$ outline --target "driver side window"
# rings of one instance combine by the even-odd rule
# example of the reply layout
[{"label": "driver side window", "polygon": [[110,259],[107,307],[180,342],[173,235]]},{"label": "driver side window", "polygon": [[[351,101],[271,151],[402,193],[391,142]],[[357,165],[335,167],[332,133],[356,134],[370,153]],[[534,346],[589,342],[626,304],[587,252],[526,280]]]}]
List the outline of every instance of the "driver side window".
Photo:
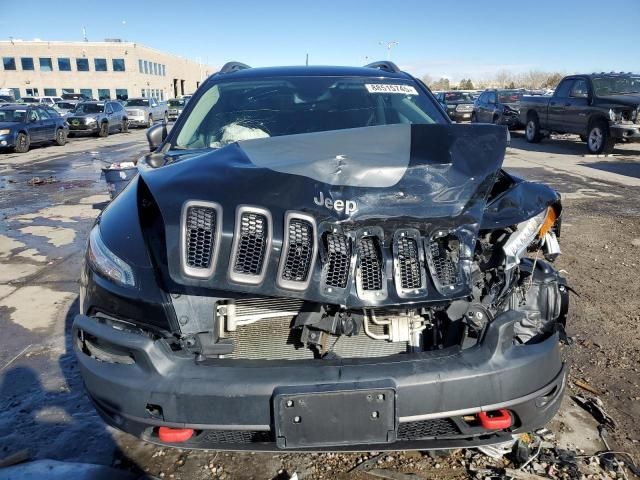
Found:
[{"label": "driver side window", "polygon": [[587,82],[583,79],[579,79],[574,82],[570,92],[570,97],[577,98],[588,98],[588,89]]},{"label": "driver side window", "polygon": [[29,121],[37,121],[39,120],[39,116],[37,112],[35,110],[31,110],[29,114]]}]

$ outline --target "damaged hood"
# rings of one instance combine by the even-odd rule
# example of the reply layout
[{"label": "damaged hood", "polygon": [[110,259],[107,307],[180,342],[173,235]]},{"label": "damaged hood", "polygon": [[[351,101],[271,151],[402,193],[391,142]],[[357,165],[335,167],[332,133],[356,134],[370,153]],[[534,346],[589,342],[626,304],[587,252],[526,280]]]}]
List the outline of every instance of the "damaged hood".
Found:
[{"label": "damaged hood", "polygon": [[[247,140],[231,144],[219,149],[174,157],[170,154],[151,154],[141,166],[141,178],[158,205],[165,228],[169,276],[174,286],[195,286],[275,296],[293,296],[315,301],[328,301],[320,288],[321,262],[317,261],[309,288],[295,293],[279,287],[275,283],[285,232],[284,223],[287,212],[295,211],[311,216],[316,222],[318,235],[335,227],[355,239],[359,232],[375,227],[379,233],[383,248],[390,248],[395,230],[408,228],[415,229],[426,239],[441,231],[455,231],[461,240],[472,248],[483,218],[488,196],[503,162],[507,137],[503,127],[488,125],[413,125],[401,124]],[[220,206],[222,218],[216,268],[210,278],[200,279],[185,275],[181,262],[181,213],[185,203],[193,200],[214,202]],[[263,282],[258,285],[235,284],[228,276],[237,211],[240,206],[251,206],[266,210],[272,220],[272,239]],[[348,289],[331,301],[348,306],[371,304],[359,298],[355,290]],[[380,304],[404,303],[389,284],[389,295]],[[452,296],[464,296],[469,290],[468,285],[451,291]],[[430,291],[428,300],[437,300],[439,296]]]}]

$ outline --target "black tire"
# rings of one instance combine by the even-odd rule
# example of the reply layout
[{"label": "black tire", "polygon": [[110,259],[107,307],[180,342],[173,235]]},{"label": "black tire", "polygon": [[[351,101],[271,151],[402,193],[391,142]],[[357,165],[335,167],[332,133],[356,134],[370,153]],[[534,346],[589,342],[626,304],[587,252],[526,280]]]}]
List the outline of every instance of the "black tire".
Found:
[{"label": "black tire", "polygon": [[615,139],[611,138],[607,123],[603,120],[597,120],[590,125],[587,136],[587,140],[586,142],[589,153],[597,155],[602,154],[608,154],[613,151],[615,144]]},{"label": "black tire", "polygon": [[108,122],[103,122],[100,127],[100,128],[98,132],[98,136],[103,138],[108,137],[109,133],[109,127]]},{"label": "black tire", "polygon": [[169,113],[165,112],[163,120],[164,123],[167,124],[169,120],[168,118],[168,114]]},{"label": "black tire", "polygon": [[60,146],[64,146],[67,142],[67,135],[64,129],[60,128],[56,130],[56,133],[54,141],[56,145]]},{"label": "black tire", "polygon": [[474,112],[472,112],[470,122],[472,123],[476,123],[478,122],[476,113]]},{"label": "black tire", "polygon": [[30,146],[30,138],[28,134],[24,133],[18,133],[16,140],[16,144],[13,150],[17,153],[28,153]]},{"label": "black tire", "polygon": [[540,126],[538,118],[536,114],[530,114],[527,119],[527,123],[525,126],[525,137],[529,143],[539,143],[542,138],[542,134],[540,130]]},{"label": "black tire", "polygon": [[152,127],[154,123],[153,120],[153,116],[150,114],[148,118],[147,127],[150,128]]},{"label": "black tire", "polygon": [[127,133],[128,131],[129,126],[128,119],[123,119],[121,125],[120,132],[123,133]]},{"label": "black tire", "polygon": [[498,123],[499,117],[498,115],[494,115],[492,119],[492,124],[494,124],[494,125]]}]

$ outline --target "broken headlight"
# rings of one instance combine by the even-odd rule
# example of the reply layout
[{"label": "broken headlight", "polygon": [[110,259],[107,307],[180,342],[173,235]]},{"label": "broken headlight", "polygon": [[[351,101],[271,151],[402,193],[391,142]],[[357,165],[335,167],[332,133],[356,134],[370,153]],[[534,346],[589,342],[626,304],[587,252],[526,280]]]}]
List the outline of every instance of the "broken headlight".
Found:
[{"label": "broken headlight", "polygon": [[553,206],[548,208],[532,218],[517,225],[516,231],[511,234],[503,246],[503,250],[506,258],[506,267],[511,268],[520,263],[520,260],[531,244],[537,241],[541,242],[540,245],[545,245],[548,255],[555,255],[559,254],[559,246],[552,229],[556,222],[557,218],[557,214]]},{"label": "broken headlight", "polygon": [[92,230],[90,234],[87,252],[87,260],[91,268],[97,273],[111,280],[115,283],[124,286],[131,287],[135,286],[135,280],[133,272],[129,265],[109,250],[104,243],[101,237],[98,224]]}]

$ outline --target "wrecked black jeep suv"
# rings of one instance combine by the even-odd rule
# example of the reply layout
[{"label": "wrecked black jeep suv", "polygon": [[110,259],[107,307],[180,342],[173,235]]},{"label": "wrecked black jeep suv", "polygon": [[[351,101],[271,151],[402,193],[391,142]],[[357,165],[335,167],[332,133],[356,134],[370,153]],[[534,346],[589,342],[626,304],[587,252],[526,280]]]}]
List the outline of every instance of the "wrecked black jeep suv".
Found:
[{"label": "wrecked black jeep suv", "polygon": [[548,187],[516,178],[501,169],[507,138],[505,127],[479,124],[453,125],[428,89],[388,61],[361,68],[329,67],[254,68],[232,62],[202,84],[171,131],[158,124],[148,134],[153,151],[140,161],[140,173],[102,213],[90,234],[81,280],[81,312],[73,324],[73,340],[86,388],[107,423],[149,441],[188,448],[330,450],[458,448],[499,442],[547,423],[559,408],[566,372],[559,345],[567,310],[567,285],[548,261],[559,255],[561,197]]}]

